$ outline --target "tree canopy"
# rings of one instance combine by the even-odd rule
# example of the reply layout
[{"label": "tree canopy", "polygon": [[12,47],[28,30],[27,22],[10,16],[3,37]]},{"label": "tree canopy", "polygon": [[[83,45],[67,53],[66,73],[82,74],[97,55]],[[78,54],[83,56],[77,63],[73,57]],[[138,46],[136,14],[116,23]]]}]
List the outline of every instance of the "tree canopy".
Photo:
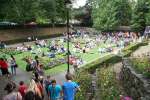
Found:
[{"label": "tree canopy", "polygon": [[[150,0],[87,0],[87,4],[85,6],[78,9],[72,9],[71,13],[74,19],[80,20],[81,22],[82,23],[91,25],[93,22],[93,27],[94,27],[99,30],[104,31],[108,31],[115,30],[117,27],[122,26],[129,26],[131,27],[133,31],[140,32],[144,31],[144,29],[146,25],[150,25]],[[65,0],[0,0],[0,21],[11,21],[16,22],[21,24],[33,21],[39,23],[53,23],[51,24],[60,23],[64,23],[66,19],[66,13]]]},{"label": "tree canopy", "polygon": [[131,26],[132,30],[138,32],[144,31],[146,25],[150,25],[150,16],[149,18],[150,12],[150,0],[115,0],[89,0],[89,1],[92,6],[92,12],[93,24],[94,22],[93,27],[102,31],[106,31],[115,30],[117,27],[122,26]]},{"label": "tree canopy", "polygon": [[20,23],[24,23],[28,21],[35,21],[41,23],[49,22],[53,23],[59,21],[64,21],[66,17],[65,16],[65,7],[64,0],[0,0],[1,4],[0,2],[1,9],[0,7],[0,19],[4,21],[6,20],[8,21],[12,21]]}]

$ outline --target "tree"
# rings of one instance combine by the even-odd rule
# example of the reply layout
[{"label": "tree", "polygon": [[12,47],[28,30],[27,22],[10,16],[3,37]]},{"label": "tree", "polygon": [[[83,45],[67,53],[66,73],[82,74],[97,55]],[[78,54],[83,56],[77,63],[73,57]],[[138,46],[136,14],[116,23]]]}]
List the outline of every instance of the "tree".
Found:
[{"label": "tree", "polygon": [[3,22],[3,20],[12,21],[20,23],[25,23],[30,21],[43,22],[41,21],[47,22],[54,23],[62,21],[65,21],[66,17],[66,12],[65,14],[66,9],[65,7],[64,0],[0,0],[1,4],[0,2],[1,9],[0,7],[0,18]]},{"label": "tree", "polygon": [[126,26],[130,24],[131,14],[131,6],[129,0],[112,0],[114,1],[108,0],[89,0],[92,2],[90,3],[92,6],[92,13],[94,25],[94,27],[100,30],[105,31],[115,30],[118,26]]},{"label": "tree", "polygon": [[148,12],[146,14],[146,25],[149,26],[150,26],[150,0],[147,1],[147,6]]},{"label": "tree", "polygon": [[134,9],[133,10],[132,16],[131,25],[132,30],[136,32],[140,32],[143,33],[145,29],[146,25],[146,13],[147,15],[149,5],[148,0],[137,0],[137,3]]},{"label": "tree", "polygon": [[93,15],[91,16],[93,16],[93,20],[94,26],[95,28],[100,30],[102,31],[106,31],[113,30],[116,26],[117,28],[118,22],[118,21],[116,17],[117,15],[117,11],[116,13],[117,7],[115,7],[115,3],[114,1],[106,0],[100,0],[98,1],[92,5],[95,5],[92,7],[94,7],[92,11],[93,11]]},{"label": "tree", "polygon": [[45,18],[46,18],[50,20],[47,22],[52,22],[50,23],[54,24],[54,22],[56,19],[57,12],[56,11],[56,1],[54,0],[44,0],[42,1],[41,2],[41,9],[43,10]]},{"label": "tree", "polygon": [[121,26],[129,26],[130,24],[132,10],[131,6],[133,5],[130,5],[130,0],[115,0],[116,2],[115,6],[117,7],[117,12],[116,10],[117,14],[117,16],[116,16],[118,21],[120,22],[118,24]]},{"label": "tree", "polygon": [[24,22],[29,21],[35,19],[36,19],[37,15],[38,17],[39,9],[39,0],[11,0],[7,1],[3,6],[3,10],[1,11],[5,12],[2,14],[4,15],[3,19],[9,20],[11,21],[15,21],[21,23],[26,23]]}]

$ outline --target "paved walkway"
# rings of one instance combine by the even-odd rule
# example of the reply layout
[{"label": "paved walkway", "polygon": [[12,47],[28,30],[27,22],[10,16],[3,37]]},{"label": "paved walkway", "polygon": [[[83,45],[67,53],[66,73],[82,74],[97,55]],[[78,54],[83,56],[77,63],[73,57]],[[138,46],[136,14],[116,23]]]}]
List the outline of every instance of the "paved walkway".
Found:
[{"label": "paved walkway", "polygon": [[12,80],[8,78],[3,76],[0,76],[0,100],[2,100],[3,96],[7,94],[5,90],[4,92],[4,89],[7,83],[11,81]]},{"label": "paved walkway", "polygon": [[[27,85],[29,83],[32,77],[32,72],[27,72],[22,70],[18,68],[17,69],[17,75],[12,76],[12,80],[18,84],[19,84],[20,81],[24,81]],[[56,79],[56,81],[60,84],[64,84],[62,83],[66,80],[65,79],[66,72],[61,72],[61,73],[51,76],[52,79]],[[73,74],[74,69],[72,68],[71,67],[70,72]]]},{"label": "paved walkway", "polygon": [[30,82],[30,80],[32,77],[32,72],[27,72],[22,70],[18,68],[17,68],[16,72],[17,70],[17,75],[13,75],[12,78],[13,81],[17,84],[19,84],[20,81],[24,81],[26,84]]},{"label": "paved walkway", "polygon": [[150,43],[149,45],[140,47],[139,49],[135,51],[132,55],[134,57],[139,57],[143,55],[143,54],[146,55],[144,54],[149,54],[150,57]]}]

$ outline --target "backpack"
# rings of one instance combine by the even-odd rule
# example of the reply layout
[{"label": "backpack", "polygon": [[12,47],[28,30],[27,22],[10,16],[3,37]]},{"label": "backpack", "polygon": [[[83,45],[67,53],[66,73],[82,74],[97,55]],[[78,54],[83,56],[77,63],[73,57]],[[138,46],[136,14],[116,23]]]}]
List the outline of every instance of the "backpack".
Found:
[{"label": "backpack", "polygon": [[31,64],[27,64],[26,66],[26,70],[27,72],[32,71]]}]

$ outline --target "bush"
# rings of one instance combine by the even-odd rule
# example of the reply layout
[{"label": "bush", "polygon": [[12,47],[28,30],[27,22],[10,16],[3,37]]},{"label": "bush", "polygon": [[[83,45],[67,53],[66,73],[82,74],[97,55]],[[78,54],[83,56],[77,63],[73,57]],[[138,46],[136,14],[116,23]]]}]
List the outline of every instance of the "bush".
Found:
[{"label": "bush", "polygon": [[121,91],[120,90],[117,82],[115,73],[113,71],[112,66],[111,68],[109,67],[105,68],[101,68],[97,71],[98,81],[97,80],[98,85],[98,89],[100,94],[98,95],[100,95],[100,99],[103,100],[119,100],[119,96],[121,93]]},{"label": "bush", "polygon": [[133,67],[135,70],[137,72],[144,75],[146,78],[150,78],[150,65],[149,61],[150,63],[149,58],[135,58],[131,60]]},{"label": "bush", "polygon": [[87,98],[87,93],[92,91],[90,91],[91,89],[90,90],[91,86],[91,80],[92,80],[90,75],[89,75],[87,71],[83,71],[82,73],[77,73],[75,77],[75,81],[78,83],[79,83],[81,91],[79,93],[78,91],[75,97],[75,100],[86,100],[87,99],[86,96]]}]

